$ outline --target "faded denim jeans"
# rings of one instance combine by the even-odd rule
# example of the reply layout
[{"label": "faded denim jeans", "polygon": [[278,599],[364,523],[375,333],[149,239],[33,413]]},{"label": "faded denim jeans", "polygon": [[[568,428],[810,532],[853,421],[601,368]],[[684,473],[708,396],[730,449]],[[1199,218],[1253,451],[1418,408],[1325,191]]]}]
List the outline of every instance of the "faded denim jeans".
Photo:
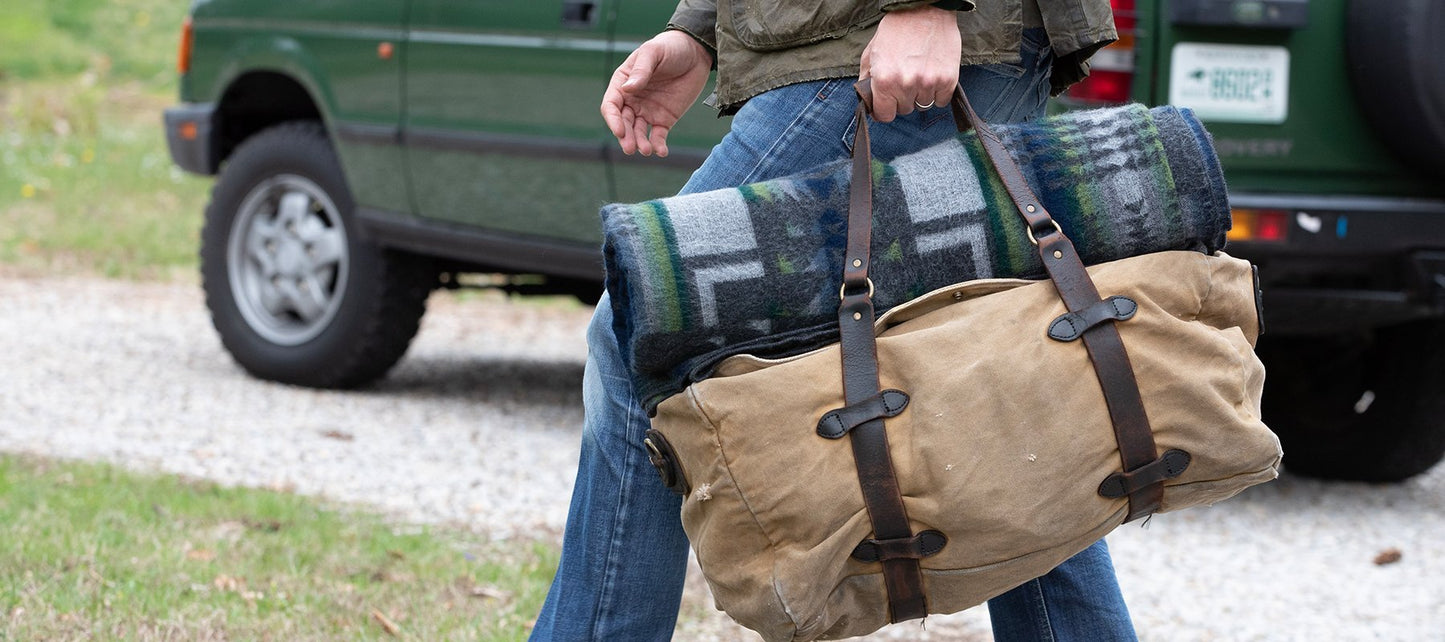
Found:
[{"label": "faded denim jeans", "polygon": [[[680,521],[680,498],[662,486],[642,444],[649,422],[633,391],[612,326],[610,299],[604,294],[588,330],[589,353],[584,376],[585,419],[579,464],[558,571],[532,634],[531,640],[634,642],[670,639],[676,622],[690,547]],[[785,176],[850,155],[856,102],[851,78],[792,84],[753,98],[734,116],[731,129],[681,191],[685,193],[725,188]],[[1105,642],[1136,639],[1105,544],[1102,540],[1048,573],[988,602],[996,640]],[[1042,29],[1025,31],[1022,63],[962,67],[959,79],[979,114],[989,122],[1026,120],[1043,116],[1051,57]],[[869,124],[873,156],[886,161],[943,140],[956,132],[950,110],[943,106],[897,118],[892,124]]]}]

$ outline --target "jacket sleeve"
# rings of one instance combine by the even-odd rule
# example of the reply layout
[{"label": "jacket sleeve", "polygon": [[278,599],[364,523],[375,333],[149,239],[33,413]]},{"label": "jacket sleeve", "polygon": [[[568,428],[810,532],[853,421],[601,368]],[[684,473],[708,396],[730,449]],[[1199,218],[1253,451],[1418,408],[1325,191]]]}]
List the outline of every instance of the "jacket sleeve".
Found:
[{"label": "jacket sleeve", "polygon": [[681,0],[667,25],[668,29],[681,31],[688,34],[704,46],[712,57],[714,62],[713,67],[716,68],[717,52],[716,26],[717,20],[715,0]]}]

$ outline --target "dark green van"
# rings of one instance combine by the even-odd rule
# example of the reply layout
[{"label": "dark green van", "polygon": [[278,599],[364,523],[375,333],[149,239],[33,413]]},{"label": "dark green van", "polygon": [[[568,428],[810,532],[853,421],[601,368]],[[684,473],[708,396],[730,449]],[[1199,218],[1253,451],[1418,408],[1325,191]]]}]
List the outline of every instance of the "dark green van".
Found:
[{"label": "dark green van", "polygon": [[[597,105],[612,69],[664,24],[675,3],[661,0],[196,0],[182,38],[181,102],[164,116],[173,159],[190,172],[218,175],[202,239],[203,282],[215,325],[235,360],[257,377],[309,386],[352,387],[381,376],[401,357],[415,332],[430,290],[482,284],[521,293],[568,293],[592,301],[601,290],[597,209],[605,202],[642,200],[675,191],[729,124],[700,106],[673,131],[669,159],[622,156],[600,120]],[[1268,331],[1259,347],[1268,367],[1265,418],[1284,438],[1291,470],[1328,477],[1395,481],[1425,471],[1445,454],[1445,44],[1445,3],[1419,0],[1114,0],[1121,41],[1096,57],[1093,76],[1056,103],[1058,110],[1132,101],[1189,106],[1208,124],[1225,165],[1236,221],[1229,251],[1261,265]]]}]

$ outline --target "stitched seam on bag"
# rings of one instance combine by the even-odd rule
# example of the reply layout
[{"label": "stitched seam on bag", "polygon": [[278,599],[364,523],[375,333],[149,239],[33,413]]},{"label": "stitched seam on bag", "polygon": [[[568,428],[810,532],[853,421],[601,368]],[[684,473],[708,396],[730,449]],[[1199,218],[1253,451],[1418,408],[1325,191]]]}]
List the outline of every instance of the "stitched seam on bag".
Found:
[{"label": "stitched seam on bag", "polygon": [[[1122,318],[1129,314],[1129,310],[1121,309],[1119,306],[1123,303],[1129,300],[1121,295],[1119,296],[1110,297],[1110,304],[1114,311],[1115,320],[1123,320]],[[1132,306],[1137,308],[1137,305]]]},{"label": "stitched seam on bag", "polygon": [[[1074,314],[1069,312],[1068,314],[1058,319],[1051,325],[1049,333],[1051,338],[1067,341],[1071,341],[1077,338],[1080,334],[1073,320]],[[1055,328],[1066,323],[1069,327],[1069,331],[1066,333]]]},{"label": "stitched seam on bag", "polygon": [[[1255,354],[1249,346],[1247,338],[1243,336],[1243,329],[1236,326],[1225,330],[1220,334],[1220,338],[1226,343],[1230,350],[1230,354],[1235,357],[1235,367],[1238,373],[1236,381],[1249,381],[1249,372],[1250,358]],[[1247,405],[1249,400],[1249,392],[1240,387],[1240,398],[1236,400],[1230,399],[1231,404],[1237,408]],[[1228,336],[1223,335],[1230,330],[1238,330],[1241,339],[1244,343],[1244,350]],[[1258,418],[1257,414],[1250,408],[1250,415]]]},{"label": "stitched seam on bag", "polygon": [[[1200,303],[1199,308],[1194,316],[1194,321],[1197,321],[1205,308],[1208,301],[1212,295],[1215,285],[1215,276],[1217,269],[1217,265],[1208,265],[1208,288]],[[1199,260],[1207,262],[1207,257],[1201,254]]]},{"label": "stitched seam on bag", "polygon": [[823,436],[827,438],[839,438],[846,434],[846,426],[837,411],[833,411],[826,415],[820,423],[827,424],[834,424],[835,426],[831,426]]},{"label": "stitched seam on bag", "polygon": [[[731,465],[722,444],[720,427],[708,414],[702,404],[695,385],[688,388],[689,398],[698,414],[711,429],[718,449],[719,456],[736,493],[748,513],[768,543],[768,554],[771,559],[770,568],[776,568],[778,564],[777,553],[777,542],[768,532],[745,496]],[[791,622],[795,633],[799,627],[797,619],[789,607],[777,583],[777,573],[774,571],[772,586],[776,599]]]},{"label": "stitched seam on bag", "polygon": [[[1205,480],[1198,480],[1184,483],[1174,484],[1166,484],[1166,488],[1180,490],[1186,489],[1191,486],[1206,484],[1219,484],[1231,482],[1241,478],[1253,477],[1272,469],[1277,471],[1281,461],[1281,457],[1275,457],[1271,464],[1264,467],[1249,471],[1237,473],[1229,476]],[[1171,511],[1180,509],[1171,507]],[[1241,492],[1249,487],[1239,489]],[[1191,504],[1188,506],[1193,506],[1198,504]]]},{"label": "stitched seam on bag", "polygon": [[[978,566],[947,569],[938,568],[928,569],[923,569],[924,572],[939,575],[955,575],[961,573],[971,574],[986,571],[1002,565],[1011,564],[1037,554],[1058,549],[1064,545],[1059,544],[1006,559]],[[1099,523],[1086,529],[1085,533],[1091,535],[1095,533],[1099,533],[1095,539],[1101,538],[1122,524],[1128,513],[1127,503],[1121,498],[1113,501],[1125,504]]]}]

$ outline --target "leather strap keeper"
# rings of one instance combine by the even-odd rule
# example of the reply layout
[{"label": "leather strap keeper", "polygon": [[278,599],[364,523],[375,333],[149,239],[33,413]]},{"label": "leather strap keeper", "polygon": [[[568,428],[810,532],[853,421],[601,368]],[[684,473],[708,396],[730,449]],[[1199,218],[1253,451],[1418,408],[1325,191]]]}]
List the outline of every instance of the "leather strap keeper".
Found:
[{"label": "leather strap keeper", "polygon": [[1131,495],[1155,484],[1159,484],[1165,480],[1179,477],[1188,467],[1192,459],[1188,452],[1177,449],[1171,449],[1154,461],[1135,470],[1127,472],[1116,472],[1107,477],[1100,485],[1098,492],[1102,497],[1116,498]]},{"label": "leather strap keeper", "polygon": [[1111,296],[1080,311],[1066,313],[1056,318],[1049,326],[1048,336],[1053,339],[1066,342],[1078,339],[1088,330],[1106,321],[1125,321],[1133,317],[1138,308],[1137,302],[1125,296]]},{"label": "leather strap keeper", "polygon": [[867,539],[860,543],[851,554],[852,558],[867,562],[875,562],[896,559],[918,559],[935,555],[947,545],[947,536],[936,530],[927,530],[908,538],[889,540]]},{"label": "leather strap keeper", "polygon": [[900,414],[908,405],[909,395],[899,390],[889,388],[856,404],[852,404],[826,413],[818,423],[817,434],[828,439],[837,439],[843,437],[856,427],[874,419],[894,417]]}]

